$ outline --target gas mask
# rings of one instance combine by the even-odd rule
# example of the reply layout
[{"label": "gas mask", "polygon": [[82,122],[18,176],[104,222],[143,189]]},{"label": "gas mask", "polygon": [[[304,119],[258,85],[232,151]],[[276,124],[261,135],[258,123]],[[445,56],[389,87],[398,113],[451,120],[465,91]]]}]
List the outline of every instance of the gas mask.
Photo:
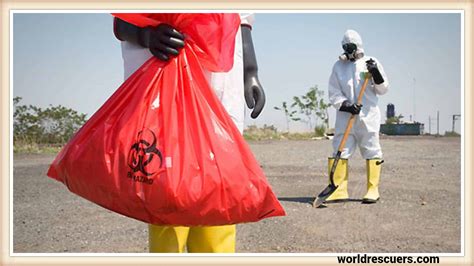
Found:
[{"label": "gas mask", "polygon": [[356,44],[352,43],[347,43],[342,46],[344,52],[343,54],[339,56],[339,59],[344,61],[347,60],[354,61],[357,59],[362,58],[364,54],[363,53],[358,51],[357,46]]}]

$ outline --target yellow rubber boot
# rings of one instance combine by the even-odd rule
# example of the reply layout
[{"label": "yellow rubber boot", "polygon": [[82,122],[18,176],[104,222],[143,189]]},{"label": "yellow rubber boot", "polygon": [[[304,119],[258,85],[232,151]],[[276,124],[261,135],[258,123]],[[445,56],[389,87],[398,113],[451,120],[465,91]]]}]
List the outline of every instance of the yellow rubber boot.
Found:
[{"label": "yellow rubber boot", "polygon": [[378,201],[380,197],[378,189],[379,183],[380,181],[381,165],[384,161],[380,159],[369,159],[371,160],[366,160],[367,172],[367,192],[363,199],[363,203],[374,203]]},{"label": "yellow rubber boot", "polygon": [[[340,159],[336,167],[333,178],[335,183],[338,187],[335,192],[332,193],[326,200],[326,202],[335,202],[348,200],[349,198],[347,185],[348,185],[348,159]],[[328,158],[328,172],[330,176],[331,169],[334,162],[334,158]]]},{"label": "yellow rubber boot", "polygon": [[188,252],[195,253],[235,253],[236,231],[236,225],[225,225],[223,226],[214,226],[192,227],[190,231],[187,244]]},{"label": "yellow rubber boot", "polygon": [[161,226],[149,224],[149,252],[154,253],[183,253],[186,246],[188,236],[190,229],[189,227],[175,226]]}]

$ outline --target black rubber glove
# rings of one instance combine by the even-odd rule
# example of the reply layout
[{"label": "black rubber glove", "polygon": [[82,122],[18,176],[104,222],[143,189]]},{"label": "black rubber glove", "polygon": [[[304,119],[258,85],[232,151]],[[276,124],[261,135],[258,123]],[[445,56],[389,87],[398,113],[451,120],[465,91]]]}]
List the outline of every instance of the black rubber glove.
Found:
[{"label": "black rubber glove", "polygon": [[384,80],[377,66],[377,64],[371,57],[371,59],[366,61],[367,70],[371,73],[375,84],[380,84],[384,82]]},{"label": "black rubber glove", "polygon": [[339,110],[344,112],[348,112],[354,115],[358,115],[360,113],[362,105],[360,104],[354,104],[349,101],[350,100],[345,100],[342,104]]},{"label": "black rubber glove", "polygon": [[150,49],[150,51],[154,56],[163,61],[168,61],[173,56],[177,56],[182,48],[183,48],[185,43],[184,41],[185,37],[173,27],[167,24],[163,23],[155,27],[151,27],[141,28],[117,18],[114,19],[114,33],[117,39],[134,43]]},{"label": "black rubber glove", "polygon": [[265,102],[265,94],[262,86],[259,81],[258,74],[258,68],[254,49],[252,40],[251,31],[251,27],[247,25],[242,25],[241,29],[242,33],[243,49],[244,79],[244,94],[246,102],[248,108],[253,109],[251,116],[253,119],[257,118],[263,109]]}]

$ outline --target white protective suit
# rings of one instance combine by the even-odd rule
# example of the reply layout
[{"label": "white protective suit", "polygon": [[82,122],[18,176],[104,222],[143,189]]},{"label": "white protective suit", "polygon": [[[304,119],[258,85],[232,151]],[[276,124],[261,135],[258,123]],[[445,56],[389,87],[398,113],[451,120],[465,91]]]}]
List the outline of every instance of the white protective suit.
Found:
[{"label": "white protective suit", "polygon": [[360,35],[355,30],[349,30],[344,34],[342,45],[349,43],[356,43],[358,52],[362,57],[354,61],[346,60],[339,60],[334,64],[329,81],[328,91],[330,103],[338,110],[336,116],[335,135],[333,140],[334,156],[336,152],[341,141],[351,113],[339,111],[342,103],[346,100],[356,103],[358,95],[364,81],[362,73],[367,72],[366,61],[371,58],[376,61],[379,70],[384,79],[383,83],[377,85],[370,79],[362,99],[362,106],[360,114],[355,116],[355,120],[350,134],[346,142],[345,147],[342,152],[341,158],[347,159],[354,153],[357,143],[363,159],[370,159],[381,158],[383,156],[379,142],[379,135],[381,115],[378,106],[378,95],[382,95],[387,92],[389,83],[386,75],[380,62],[374,57],[366,56],[362,56],[364,52]]},{"label": "white protective suit", "polygon": [[[235,40],[234,62],[233,67],[229,72],[222,73],[210,72],[206,73],[211,86],[215,91],[217,96],[242,134],[244,127],[244,116],[245,108],[244,89],[243,58],[241,29],[239,27]],[[132,74],[146,61],[153,56],[148,48],[144,48],[136,44],[128,42],[121,42],[122,50],[122,55],[124,63],[124,77],[126,79]],[[254,20],[254,14],[240,14],[242,24],[252,25]]]}]

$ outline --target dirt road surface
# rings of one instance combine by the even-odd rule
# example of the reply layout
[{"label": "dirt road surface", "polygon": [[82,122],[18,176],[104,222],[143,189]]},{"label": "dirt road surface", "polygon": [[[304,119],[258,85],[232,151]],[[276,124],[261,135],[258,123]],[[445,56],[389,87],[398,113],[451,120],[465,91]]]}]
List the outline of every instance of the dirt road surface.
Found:
[{"label": "dirt road surface", "polygon": [[[369,205],[361,204],[360,200],[366,191],[365,162],[358,153],[350,161],[349,191],[353,201],[329,205],[322,209],[315,209],[310,205],[316,194],[327,185],[327,157],[331,151],[330,140],[310,141],[271,141],[251,142],[251,147],[262,166],[271,184],[287,213],[286,217],[270,218],[257,223],[241,224],[237,227],[237,252],[252,253],[321,253],[336,252],[367,253],[372,252],[457,253],[461,251],[461,138],[407,137],[386,137],[381,140],[385,162],[383,166],[380,191],[381,199],[377,204]],[[122,252],[133,253],[148,252],[147,225],[107,210],[73,194],[62,184],[49,178],[44,174],[55,155],[18,154],[14,156],[13,199],[13,251],[17,253]]]}]

